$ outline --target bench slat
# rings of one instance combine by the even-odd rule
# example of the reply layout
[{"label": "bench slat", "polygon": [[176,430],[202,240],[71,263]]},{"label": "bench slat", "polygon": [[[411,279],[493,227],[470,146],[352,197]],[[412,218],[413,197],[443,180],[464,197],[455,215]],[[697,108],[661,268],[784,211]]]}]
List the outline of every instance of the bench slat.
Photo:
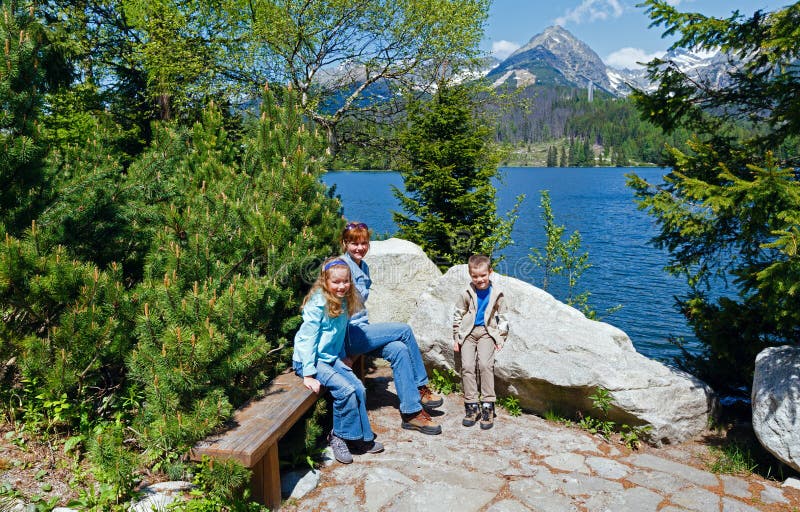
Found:
[{"label": "bench slat", "polygon": [[216,458],[235,459],[247,467],[252,467],[261,460],[270,446],[276,443],[317,400],[318,396],[303,385],[302,380],[293,373],[285,373],[273,379],[265,389],[265,395],[257,400],[253,400],[235,412],[232,421],[233,427],[196,444],[191,453],[192,459],[199,460],[204,455]]}]

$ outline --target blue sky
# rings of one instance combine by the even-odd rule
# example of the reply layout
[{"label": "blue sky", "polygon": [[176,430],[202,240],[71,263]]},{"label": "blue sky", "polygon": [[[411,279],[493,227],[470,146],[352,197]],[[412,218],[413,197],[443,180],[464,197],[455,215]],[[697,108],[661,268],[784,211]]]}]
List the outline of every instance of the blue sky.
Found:
[{"label": "blue sky", "polygon": [[[641,0],[493,0],[486,27],[482,48],[502,59],[549,26],[558,24],[589,45],[607,65],[615,67],[636,67],[635,61],[646,61],[662,54],[671,45],[671,40],[661,38],[663,27],[648,28],[650,21],[642,7],[635,7]],[[790,0],[670,0],[680,11],[700,13],[709,16],[728,17],[734,9],[747,16],[758,10],[771,11],[792,3]]]}]

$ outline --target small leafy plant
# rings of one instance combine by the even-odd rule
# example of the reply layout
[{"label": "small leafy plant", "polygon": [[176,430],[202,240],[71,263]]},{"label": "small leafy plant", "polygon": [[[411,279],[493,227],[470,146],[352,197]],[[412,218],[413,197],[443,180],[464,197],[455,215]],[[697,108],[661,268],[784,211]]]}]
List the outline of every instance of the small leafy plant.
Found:
[{"label": "small leafy plant", "polygon": [[448,369],[442,372],[434,368],[429,383],[436,391],[445,395],[461,391],[461,383],[460,376],[452,369]]},{"label": "small leafy plant", "polygon": [[508,412],[510,416],[516,417],[522,415],[522,409],[518,398],[512,395],[511,395],[497,399],[497,404]]}]

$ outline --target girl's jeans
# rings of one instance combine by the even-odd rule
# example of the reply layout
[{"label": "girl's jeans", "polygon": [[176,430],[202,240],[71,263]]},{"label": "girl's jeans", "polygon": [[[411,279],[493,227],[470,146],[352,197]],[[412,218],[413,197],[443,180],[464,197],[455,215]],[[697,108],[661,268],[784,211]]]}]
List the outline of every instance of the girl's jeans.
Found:
[{"label": "girl's jeans", "polygon": [[[333,432],[337,437],[347,440],[358,440],[371,441],[375,437],[370,426],[365,403],[366,396],[364,386],[349,367],[337,359],[332,365],[321,361],[317,362],[316,367],[317,373],[315,377],[331,394],[333,398]],[[302,363],[295,361],[293,365],[296,374],[302,377]]]},{"label": "girl's jeans", "polygon": [[396,322],[349,324],[346,342],[346,353],[351,357],[361,354],[368,354],[383,358],[391,364],[394,376],[394,381],[400,403],[400,412],[404,414],[416,413],[422,409],[418,387],[428,384],[428,378],[418,346],[412,330],[408,324]]}]

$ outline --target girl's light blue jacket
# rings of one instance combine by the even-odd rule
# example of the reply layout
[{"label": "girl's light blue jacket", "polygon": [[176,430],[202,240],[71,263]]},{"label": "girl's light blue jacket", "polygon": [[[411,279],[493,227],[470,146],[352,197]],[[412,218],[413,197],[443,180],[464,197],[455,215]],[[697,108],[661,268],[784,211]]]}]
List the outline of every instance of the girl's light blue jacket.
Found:
[{"label": "girl's light blue jacket", "polygon": [[326,300],[321,291],[317,290],[309,299],[302,311],[303,322],[294,339],[294,347],[293,360],[302,363],[303,369],[303,376],[313,376],[317,374],[316,366],[318,360],[331,364],[337,359],[345,359],[344,343],[348,321],[346,300],[343,300],[343,313],[333,319],[326,314]]}]

